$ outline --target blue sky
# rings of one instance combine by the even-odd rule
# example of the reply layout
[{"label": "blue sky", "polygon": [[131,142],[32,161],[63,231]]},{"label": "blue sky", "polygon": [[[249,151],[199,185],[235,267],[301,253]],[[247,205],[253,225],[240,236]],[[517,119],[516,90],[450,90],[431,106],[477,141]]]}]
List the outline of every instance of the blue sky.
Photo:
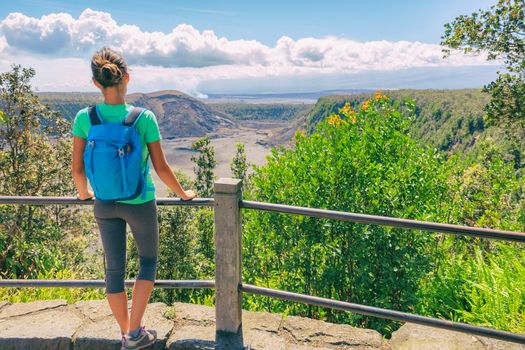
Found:
[{"label": "blue sky", "polygon": [[235,39],[255,39],[272,46],[283,34],[297,40],[301,37],[335,35],[363,41],[376,40],[398,40],[421,41],[429,43],[439,43],[443,30],[443,25],[459,15],[468,14],[482,8],[488,8],[497,1],[491,0],[422,0],[329,1],[268,0],[262,1],[165,1],[130,0],[124,1],[52,1],[18,0],[16,1],[3,1],[0,5],[0,17],[4,18],[11,12],[21,12],[29,16],[38,17],[54,12],[66,12],[76,17],[87,7],[97,10],[111,13],[113,18],[119,23],[136,24],[144,30],[170,32],[176,24],[187,23],[201,30],[212,29],[217,35]]},{"label": "blue sky", "polygon": [[[313,90],[336,88],[415,87],[477,87],[494,78],[497,67],[479,58],[458,56],[442,61],[439,44],[444,24],[459,15],[490,7],[496,0],[362,1],[207,1],[148,1],[144,0],[118,1],[40,1],[18,0],[0,3],[0,68],[4,71],[14,60],[37,67],[37,86],[43,90],[90,90],[89,73],[85,66],[91,54],[103,44],[122,50],[136,74],[134,90],[153,90],[163,88],[176,88],[195,95],[211,92],[265,92]],[[57,64],[63,70],[81,72],[82,80],[76,84],[74,79],[57,77]]]}]

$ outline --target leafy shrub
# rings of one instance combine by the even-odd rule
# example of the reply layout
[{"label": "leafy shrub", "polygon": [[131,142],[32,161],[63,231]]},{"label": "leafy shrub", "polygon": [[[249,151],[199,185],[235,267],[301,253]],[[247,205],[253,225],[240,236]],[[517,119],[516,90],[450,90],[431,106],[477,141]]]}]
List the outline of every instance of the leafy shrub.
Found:
[{"label": "leafy shrub", "polygon": [[[274,150],[266,165],[256,169],[251,196],[254,200],[344,211],[420,219],[441,219],[444,215],[442,203],[447,194],[447,187],[443,177],[444,171],[437,153],[419,146],[409,137],[408,128],[414,117],[414,102],[406,102],[402,106],[394,103],[387,97],[377,94],[374,98],[363,103],[357,111],[348,104],[319,125],[312,135],[297,134],[293,149]],[[435,239],[431,234],[399,229],[309,218],[305,217],[247,211],[244,235],[244,280],[250,283],[324,297],[404,311],[413,310],[417,304],[416,292],[420,278],[430,271]],[[338,313],[266,298],[247,297],[246,304],[251,307],[318,317],[376,329],[387,333],[396,327],[394,323],[365,316]]]}]

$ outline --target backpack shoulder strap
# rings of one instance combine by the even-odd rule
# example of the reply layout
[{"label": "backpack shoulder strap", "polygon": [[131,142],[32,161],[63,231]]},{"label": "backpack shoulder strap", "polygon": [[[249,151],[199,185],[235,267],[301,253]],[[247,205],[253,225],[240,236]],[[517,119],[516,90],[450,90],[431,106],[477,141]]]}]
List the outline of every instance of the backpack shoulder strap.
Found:
[{"label": "backpack shoulder strap", "polygon": [[88,113],[91,125],[97,125],[102,124],[102,121],[98,113],[98,108],[95,106],[97,105],[93,105],[88,108]]},{"label": "backpack shoulder strap", "polygon": [[130,126],[134,126],[139,118],[143,113],[143,112],[147,110],[145,108],[137,107],[133,107],[133,108],[129,113],[123,123],[123,125]]}]

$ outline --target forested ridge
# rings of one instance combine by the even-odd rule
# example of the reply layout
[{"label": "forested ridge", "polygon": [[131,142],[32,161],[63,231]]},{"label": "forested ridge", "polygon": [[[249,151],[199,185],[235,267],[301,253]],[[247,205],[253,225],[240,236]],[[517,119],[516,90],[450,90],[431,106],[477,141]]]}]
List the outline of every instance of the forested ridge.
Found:
[{"label": "forested ridge", "polygon": [[232,117],[237,120],[291,120],[309,111],[312,105],[306,104],[292,104],[270,103],[210,103],[209,106],[216,111],[220,111]]},{"label": "forested ridge", "polygon": [[[489,138],[491,143],[502,150],[506,159],[518,162],[517,166],[521,167],[521,155],[525,150],[525,144],[516,141],[524,138],[523,128],[520,121],[503,124],[491,124],[487,122],[485,108],[491,97],[479,89],[462,89],[460,90],[393,90],[383,91],[395,101],[401,102],[406,99],[414,99],[416,104],[415,117],[409,128],[411,135],[425,145],[431,146],[449,154],[468,154],[475,149],[475,144]],[[302,128],[310,132],[314,130],[317,124],[344,106],[347,102],[354,107],[358,106],[365,100],[372,97],[372,94],[360,94],[358,95],[321,97],[309,113],[304,119]]]}]

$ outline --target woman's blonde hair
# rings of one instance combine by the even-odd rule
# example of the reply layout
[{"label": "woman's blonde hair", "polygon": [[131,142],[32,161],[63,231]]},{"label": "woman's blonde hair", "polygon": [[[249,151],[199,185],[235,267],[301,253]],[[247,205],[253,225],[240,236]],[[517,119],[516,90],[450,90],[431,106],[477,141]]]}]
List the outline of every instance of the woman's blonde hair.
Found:
[{"label": "woman's blonde hair", "polygon": [[121,54],[108,47],[104,47],[94,54],[91,61],[91,66],[93,77],[96,81],[100,83],[104,88],[118,85],[124,80],[128,70],[126,62]]}]

